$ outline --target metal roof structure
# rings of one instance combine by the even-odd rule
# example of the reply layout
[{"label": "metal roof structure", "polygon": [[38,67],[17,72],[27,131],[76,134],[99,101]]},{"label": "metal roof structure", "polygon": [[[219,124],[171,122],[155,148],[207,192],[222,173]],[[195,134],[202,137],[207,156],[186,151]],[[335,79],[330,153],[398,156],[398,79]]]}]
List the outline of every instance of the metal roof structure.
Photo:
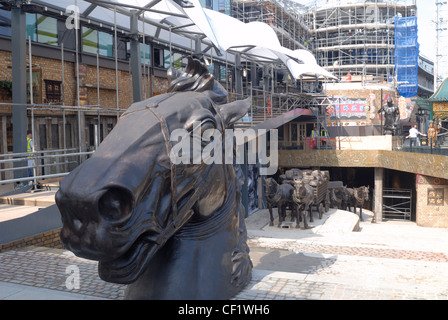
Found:
[{"label": "metal roof structure", "polygon": [[260,64],[276,64],[277,68],[287,69],[296,80],[302,76],[322,77],[337,80],[337,78],[317,64],[313,55],[305,50],[291,50],[281,46],[274,30],[268,25],[262,22],[245,23],[220,12],[202,8],[198,0],[132,0],[124,2],[113,0],[61,0],[56,3],[48,0],[33,0],[32,3],[58,10],[63,14],[78,14],[81,21],[88,22],[92,20],[110,25],[113,21],[114,28],[134,35],[130,25],[130,17],[135,16],[138,20],[137,33],[140,35],[188,50],[194,51],[195,55],[206,54],[212,56],[225,56],[226,60],[233,62],[242,58]]}]

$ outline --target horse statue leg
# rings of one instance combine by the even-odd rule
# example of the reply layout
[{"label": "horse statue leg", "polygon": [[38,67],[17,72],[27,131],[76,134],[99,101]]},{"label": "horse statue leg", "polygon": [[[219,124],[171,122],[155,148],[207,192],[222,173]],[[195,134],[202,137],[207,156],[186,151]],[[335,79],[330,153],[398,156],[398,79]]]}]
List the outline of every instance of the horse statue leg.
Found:
[{"label": "horse statue leg", "polygon": [[315,222],[314,221],[312,213],[312,202],[311,204],[307,204],[306,206],[306,210],[310,212],[309,213],[310,218],[309,218],[311,223]]},{"label": "horse statue leg", "polygon": [[363,205],[360,205],[360,214],[359,212],[360,217],[360,221],[364,221],[363,218],[362,213],[362,209]]},{"label": "horse statue leg", "polygon": [[268,204],[268,208],[270,216],[270,221],[269,225],[271,226],[275,225],[274,224],[273,209],[271,204],[269,202]]},{"label": "horse statue leg", "polygon": [[304,204],[301,208],[302,208],[300,213],[301,215],[301,217],[303,221],[303,229],[308,229],[308,224],[306,218],[306,211],[307,213],[306,208]]},{"label": "horse statue leg", "polygon": [[289,221],[294,222],[294,221],[298,222],[297,212],[296,208],[297,210],[295,203],[291,202],[289,205],[289,206],[291,210],[291,220]]},{"label": "horse statue leg", "polygon": [[284,220],[285,222],[286,212],[286,204],[279,204],[278,208],[278,212],[279,220],[278,226],[279,228]]},{"label": "horse statue leg", "polygon": [[[312,204],[308,204],[307,211],[309,211],[310,218],[310,222],[314,222],[312,215]],[[308,228],[308,226],[305,227]]]}]

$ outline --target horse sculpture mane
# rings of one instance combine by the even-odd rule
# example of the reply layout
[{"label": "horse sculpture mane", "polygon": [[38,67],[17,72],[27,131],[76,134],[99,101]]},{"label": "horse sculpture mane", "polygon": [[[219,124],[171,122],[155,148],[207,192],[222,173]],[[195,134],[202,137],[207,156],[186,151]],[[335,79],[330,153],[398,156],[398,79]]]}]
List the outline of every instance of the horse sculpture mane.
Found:
[{"label": "horse sculpture mane", "polygon": [[189,64],[183,73],[170,70],[171,84],[167,93],[134,104],[123,114],[113,131],[107,136],[93,156],[64,179],[56,196],[56,202],[61,213],[63,225],[61,236],[63,244],[78,256],[98,261],[99,276],[106,281],[129,284],[126,294],[127,299],[229,299],[250,282],[252,266],[246,241],[247,235],[244,219],[245,213],[241,201],[241,170],[231,164],[221,165],[189,162],[175,165],[169,157],[174,144],[169,135],[173,130],[180,129],[192,132],[192,124],[198,122],[214,128],[224,135],[226,128],[231,128],[234,122],[245,115],[250,105],[248,100],[227,103],[227,94],[223,87],[213,79],[205,66],[198,61],[189,58]]}]

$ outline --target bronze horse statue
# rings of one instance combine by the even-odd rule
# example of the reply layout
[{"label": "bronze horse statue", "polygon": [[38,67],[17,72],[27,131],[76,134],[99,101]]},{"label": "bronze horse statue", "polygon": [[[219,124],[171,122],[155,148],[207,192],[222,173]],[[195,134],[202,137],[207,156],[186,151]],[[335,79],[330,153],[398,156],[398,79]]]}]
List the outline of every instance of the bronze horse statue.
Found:
[{"label": "bronze horse statue", "polygon": [[98,268],[99,276],[105,281],[124,284],[129,284],[125,295],[126,299],[229,299],[247,285],[251,279],[252,263],[249,256],[244,208],[241,203],[241,169],[233,164],[206,164],[202,161],[197,164],[193,161],[176,164],[169,158],[174,145],[169,136],[174,130],[181,129],[191,134],[195,123],[201,123],[201,131],[211,127],[224,135],[227,128],[232,128],[234,122],[245,115],[250,105],[250,100],[238,101],[227,104],[227,92],[209,73],[207,67],[198,61],[190,58],[184,73],[171,72],[172,80],[168,92],[134,104],[121,116],[116,126],[91,157],[62,180],[55,200],[61,213],[63,225],[61,239],[65,247],[80,257],[99,261]]},{"label": "bronze horse statue", "polygon": [[[287,183],[279,184],[272,178],[265,178],[265,195],[266,201],[268,205],[268,209],[270,214],[270,226],[274,226],[273,208],[277,207],[279,220],[278,225],[279,228],[286,218],[286,208],[288,207],[292,210],[291,216],[291,220],[296,219],[296,205],[293,200],[292,196],[293,196],[294,189],[291,185]],[[297,221],[298,226],[299,221]]]},{"label": "bronze horse statue", "polygon": [[349,196],[348,207],[348,208],[351,213],[351,207],[355,208],[354,209],[354,213],[356,214],[356,208],[358,207],[360,208],[359,217],[360,215],[360,220],[363,221],[362,210],[364,203],[364,202],[369,201],[369,187],[361,186],[363,187],[355,188],[347,188]]},{"label": "bronze horse statue", "polygon": [[[304,223],[304,229],[308,229],[308,225],[306,219],[306,214],[308,211],[310,218],[310,222],[313,222],[312,211],[312,207],[314,200],[314,188],[307,183],[305,183],[304,179],[294,179],[294,185],[293,200],[297,206],[298,215]],[[296,226],[299,227],[299,222]]]},{"label": "bronze horse statue", "polygon": [[331,206],[332,208],[343,209],[343,210],[347,209],[348,205],[349,197],[349,193],[346,187],[344,186],[340,187],[332,188],[330,192],[330,198]]}]

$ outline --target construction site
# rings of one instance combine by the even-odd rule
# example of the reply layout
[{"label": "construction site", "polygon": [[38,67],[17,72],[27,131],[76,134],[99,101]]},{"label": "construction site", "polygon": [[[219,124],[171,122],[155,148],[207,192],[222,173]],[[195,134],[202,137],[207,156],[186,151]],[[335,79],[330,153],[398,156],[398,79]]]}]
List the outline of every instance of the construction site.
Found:
[{"label": "construction site", "polygon": [[316,1],[303,16],[306,24],[313,34],[312,49],[316,56],[318,63],[343,79],[349,72],[352,76],[361,76],[371,81],[388,81],[394,77],[395,59],[394,55],[395,47],[395,18],[416,16],[417,10],[415,1],[348,1],[341,0],[337,1]]}]

